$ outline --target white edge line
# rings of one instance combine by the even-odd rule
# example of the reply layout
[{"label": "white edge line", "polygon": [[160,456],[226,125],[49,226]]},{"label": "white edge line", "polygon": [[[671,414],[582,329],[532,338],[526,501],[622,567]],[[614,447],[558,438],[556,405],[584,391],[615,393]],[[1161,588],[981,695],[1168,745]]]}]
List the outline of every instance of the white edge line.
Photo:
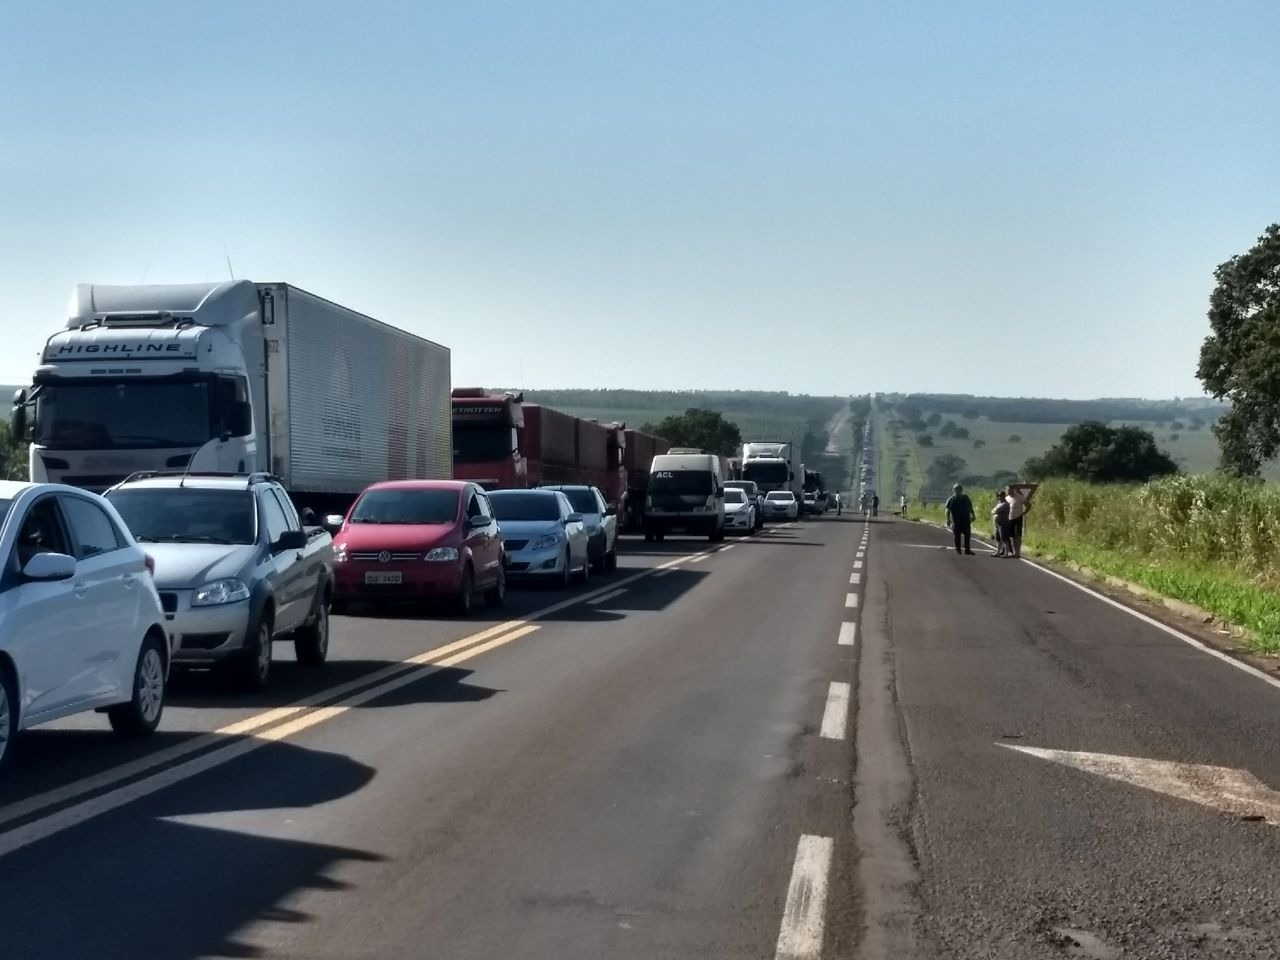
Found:
[{"label": "white edge line", "polygon": [[775,960],[817,960],[821,954],[825,922],[825,906],[833,847],[832,838],[809,835],[802,835],[799,840],[792,873],[790,878]]},{"label": "white edge line", "polygon": [[850,574],[849,583],[853,585],[857,585],[861,583],[861,573],[855,572]]},{"label": "white edge line", "polygon": [[855,593],[846,593],[845,606],[847,608],[858,608],[858,595]]},{"label": "white edge line", "polygon": [[[1208,645],[1177,629],[1060,573],[1022,556],[1023,563],[1139,620],[1144,622],[1200,651],[1260,680],[1275,688],[1280,690],[1280,679],[1275,678],[1258,669]],[[948,529],[926,519],[923,523],[941,530]],[[986,543],[982,538],[974,538]]]},{"label": "white edge line", "polygon": [[829,689],[820,730],[820,736],[827,739],[841,740],[845,738],[851,691],[851,684],[842,682],[831,682]]},{"label": "white edge line", "polygon": [[618,588],[611,591],[588,600],[587,603],[593,605],[598,605],[607,602],[620,596],[627,592],[627,588]]},{"label": "white edge line", "polygon": [[856,641],[856,632],[857,624],[850,622],[846,622],[841,624],[840,630],[838,636],[837,644],[843,646],[854,646]]}]

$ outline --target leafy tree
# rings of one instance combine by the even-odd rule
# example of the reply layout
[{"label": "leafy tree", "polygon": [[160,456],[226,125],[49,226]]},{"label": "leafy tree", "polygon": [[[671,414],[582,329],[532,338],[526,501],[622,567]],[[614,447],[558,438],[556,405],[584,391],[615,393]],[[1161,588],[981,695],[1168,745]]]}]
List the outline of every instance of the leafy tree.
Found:
[{"label": "leafy tree", "polygon": [[1173,420],[1170,425],[1170,429],[1176,432],[1186,429],[1185,424],[1179,420]]},{"label": "leafy tree", "polygon": [[1014,444],[1022,442],[1022,437],[1017,434],[1013,434],[1008,437],[1008,442]]},{"label": "leafy tree", "polygon": [[929,414],[926,420],[927,425],[931,427],[936,427],[942,422],[942,418],[940,414],[936,412]]},{"label": "leafy tree", "polygon": [[986,441],[981,439],[975,439],[973,442],[973,449],[979,449],[986,445]]},{"label": "leafy tree", "polygon": [[20,439],[16,440],[12,437],[8,422],[0,422],[0,479],[17,480],[26,481],[28,476],[27,447]]},{"label": "leafy tree", "polygon": [[1221,466],[1227,473],[1248,477],[1258,477],[1263,463],[1274,458],[1280,449],[1280,378],[1275,374],[1280,365],[1280,224],[1272,223],[1249,252],[1235,256],[1215,269],[1217,284],[1210,297],[1208,317],[1212,332],[1202,345],[1197,374],[1208,392],[1218,399],[1228,399],[1232,404],[1213,428],[1221,447]]},{"label": "leafy tree", "polygon": [[932,488],[940,488],[951,484],[960,478],[964,469],[968,465],[964,459],[954,454],[942,454],[934,459],[926,469],[927,485]]},{"label": "leafy tree", "polygon": [[742,440],[738,426],[732,422],[726,421],[718,411],[701,408],[688,408],[684,414],[668,416],[656,424],[644,424],[641,430],[664,438],[674,446],[699,448],[707,452],[724,456],[735,456],[741,448]]},{"label": "leafy tree", "polygon": [[957,427],[952,432],[952,437],[955,439],[968,439],[970,435],[969,429],[965,427]]},{"label": "leafy tree", "polygon": [[933,437],[926,433],[916,435],[916,441],[919,446],[924,447],[932,447],[934,444]]},{"label": "leafy tree", "polygon": [[1168,438],[1168,442],[1176,442],[1180,439],[1180,435],[1176,432],[1170,434]]},{"label": "leafy tree", "polygon": [[1169,455],[1157,448],[1155,438],[1150,432],[1135,426],[1110,427],[1095,421],[1072,426],[1065,431],[1058,443],[1042,456],[1028,460],[1023,470],[1033,478],[1066,477],[1092,482],[1146,481],[1156,477],[1177,473],[1178,466]]},{"label": "leafy tree", "polygon": [[910,431],[923,433],[927,428],[927,423],[922,419],[918,417],[906,422],[905,426]]},{"label": "leafy tree", "polygon": [[977,419],[980,415],[976,409],[971,408],[967,408],[962,411],[962,417],[969,420]]},{"label": "leafy tree", "polygon": [[954,421],[949,420],[944,424],[943,424],[939,432],[940,436],[945,437],[954,437],[957,427]]}]

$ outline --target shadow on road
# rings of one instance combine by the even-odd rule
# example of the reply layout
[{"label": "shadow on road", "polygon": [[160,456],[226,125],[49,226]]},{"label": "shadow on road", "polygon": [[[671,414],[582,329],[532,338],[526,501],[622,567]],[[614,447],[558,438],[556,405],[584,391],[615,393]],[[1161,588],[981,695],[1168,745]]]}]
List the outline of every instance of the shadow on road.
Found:
[{"label": "shadow on road", "polygon": [[331,875],[353,864],[375,864],[385,859],[374,853],[288,838],[308,821],[306,810],[347,797],[366,786],[375,775],[374,769],[343,756],[276,742],[230,762],[223,767],[14,852],[4,859],[5,875],[23,881],[5,884],[0,904],[3,956],[24,960],[64,960],[83,957],[98,960],[191,960],[208,956],[254,958],[271,952],[236,939],[235,933],[253,922],[286,927],[310,922],[311,916],[284,905],[304,890],[341,891],[349,884]]}]

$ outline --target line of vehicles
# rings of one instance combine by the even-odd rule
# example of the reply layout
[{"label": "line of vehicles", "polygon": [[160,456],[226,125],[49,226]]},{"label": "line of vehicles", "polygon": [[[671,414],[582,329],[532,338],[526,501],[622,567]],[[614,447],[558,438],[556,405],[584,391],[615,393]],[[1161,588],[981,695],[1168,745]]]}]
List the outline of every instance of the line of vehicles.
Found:
[{"label": "line of vehicles", "polygon": [[621,423],[599,423],[525,401],[520,393],[451,387],[449,349],[284,283],[241,281],[208,284],[75,287],[64,326],[49,337],[30,387],[16,394],[10,427],[29,442],[30,483],[0,485],[0,764],[17,731],[84,710],[104,710],[117,731],[135,736],[157,728],[172,667],[223,668],[246,690],[260,690],[270,682],[275,642],[292,641],[299,664],[318,667],[329,655],[329,614],[358,602],[442,599],[463,615],[478,601],[502,605],[509,580],[539,579],[563,585],[614,569],[623,529],[656,541],[678,532],[718,539],[826,508],[821,476],[805,470],[791,442],[747,442],[736,459],[671,444]]}]

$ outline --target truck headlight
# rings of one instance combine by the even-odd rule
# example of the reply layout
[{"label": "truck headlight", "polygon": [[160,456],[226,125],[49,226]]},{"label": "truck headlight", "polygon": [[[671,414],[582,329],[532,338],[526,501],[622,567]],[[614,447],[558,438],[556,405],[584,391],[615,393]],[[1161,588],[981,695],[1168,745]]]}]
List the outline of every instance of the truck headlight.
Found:
[{"label": "truck headlight", "polygon": [[427,552],[423,560],[435,562],[457,561],[459,555],[457,549],[453,547],[436,547]]},{"label": "truck headlight", "polygon": [[250,590],[244,582],[238,579],[230,578],[210,582],[203,585],[195,591],[192,600],[192,606],[220,605],[249,599]]}]

